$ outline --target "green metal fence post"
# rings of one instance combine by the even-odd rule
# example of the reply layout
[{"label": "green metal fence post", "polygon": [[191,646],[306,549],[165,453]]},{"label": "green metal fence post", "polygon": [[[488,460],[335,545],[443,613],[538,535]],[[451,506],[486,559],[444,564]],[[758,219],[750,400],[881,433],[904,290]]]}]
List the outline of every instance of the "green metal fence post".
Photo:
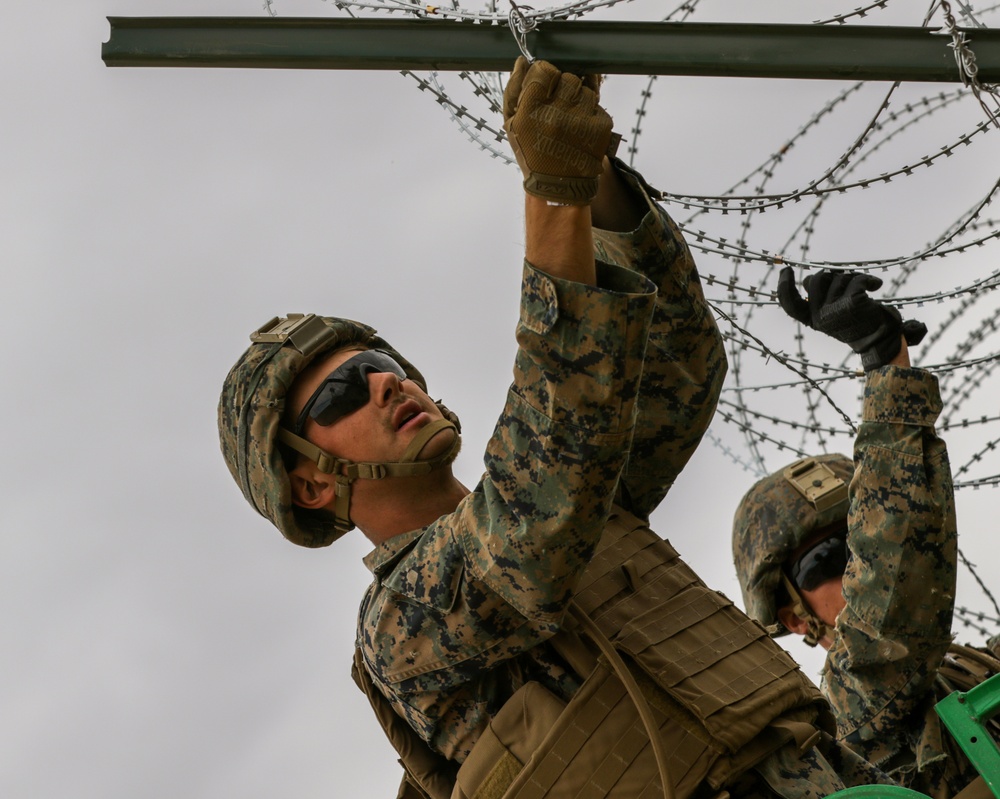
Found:
[{"label": "green metal fence post", "polygon": [[939,702],[934,708],[959,745],[987,783],[994,795],[1000,799],[1000,748],[985,725],[1000,709],[1000,675],[995,675],[967,692],[954,692]]}]

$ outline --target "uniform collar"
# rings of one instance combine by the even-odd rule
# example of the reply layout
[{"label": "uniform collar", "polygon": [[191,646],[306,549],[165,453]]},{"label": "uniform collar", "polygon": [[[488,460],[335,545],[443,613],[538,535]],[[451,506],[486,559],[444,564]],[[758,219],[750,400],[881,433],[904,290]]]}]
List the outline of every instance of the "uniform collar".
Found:
[{"label": "uniform collar", "polygon": [[363,558],[364,564],[376,577],[380,577],[387,570],[414,545],[424,532],[426,528],[419,529],[397,535],[379,545]]}]

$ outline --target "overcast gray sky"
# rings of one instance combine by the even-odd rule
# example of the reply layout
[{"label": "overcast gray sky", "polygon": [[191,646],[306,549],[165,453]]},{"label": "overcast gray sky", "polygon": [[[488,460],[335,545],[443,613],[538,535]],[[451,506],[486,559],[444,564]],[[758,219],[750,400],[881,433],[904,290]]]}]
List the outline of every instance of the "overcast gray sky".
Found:
[{"label": "overcast gray sky", "polygon": [[[7,797],[318,797],[395,796],[399,767],[349,675],[357,603],[368,580],[360,559],[369,548],[359,534],[319,552],[292,547],[246,505],[219,456],[214,411],[222,379],[254,329],[275,315],[309,311],[366,320],[423,369],[432,390],[463,418],[466,444],[457,471],[472,486],[509,380],[523,244],[520,176],[467,142],[432,99],[397,73],[105,68],[99,56],[111,15],[263,15],[259,0],[52,0],[6,6],[0,64],[0,229],[4,441],[0,598],[0,795]],[[832,87],[662,79],[658,85],[659,133],[644,145],[655,183],[688,190],[720,191],[740,175],[744,151],[763,154],[815,109]],[[728,553],[732,509],[752,480],[720,448],[704,445],[654,521],[711,585],[739,598]],[[988,565],[997,491],[985,489],[960,498],[963,546],[973,560]],[[852,242],[860,253],[877,247],[889,228],[907,227],[950,193],[940,187],[913,195]],[[954,191],[997,170],[996,146],[951,169]],[[606,90],[611,111],[631,125],[636,83]],[[298,0],[286,13],[330,13],[325,4]],[[961,283],[962,259],[948,258],[949,283]],[[703,271],[726,272],[726,265],[701,257]],[[799,647],[812,675],[820,661]],[[720,100],[708,92],[721,83],[730,87]],[[740,437],[718,430],[737,449]]]}]

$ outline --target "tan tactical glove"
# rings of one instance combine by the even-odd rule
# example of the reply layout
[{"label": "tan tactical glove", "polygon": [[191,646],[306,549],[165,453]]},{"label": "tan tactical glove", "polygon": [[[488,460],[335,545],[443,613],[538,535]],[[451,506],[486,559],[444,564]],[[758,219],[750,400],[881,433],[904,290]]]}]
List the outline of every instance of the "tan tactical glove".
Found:
[{"label": "tan tactical glove", "polygon": [[603,170],[603,159],[612,140],[612,118],[598,103],[599,75],[590,75],[583,78],[562,72],[548,62],[536,61],[529,66],[524,57],[519,57],[508,81],[504,95],[504,125],[514,154],[524,176],[524,188],[527,193],[561,204],[588,205],[597,192],[599,177]]}]

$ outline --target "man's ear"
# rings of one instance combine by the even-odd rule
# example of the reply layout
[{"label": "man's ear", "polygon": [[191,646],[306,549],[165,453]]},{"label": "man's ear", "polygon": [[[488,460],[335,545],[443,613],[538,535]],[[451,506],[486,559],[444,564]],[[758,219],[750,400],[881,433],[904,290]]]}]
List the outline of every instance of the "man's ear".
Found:
[{"label": "man's ear", "polygon": [[332,506],[335,496],[336,482],[334,476],[320,471],[314,464],[307,460],[298,464],[289,474],[293,504],[309,509],[317,509]]},{"label": "man's ear", "polygon": [[791,605],[787,605],[777,610],[777,615],[780,622],[789,632],[799,635],[805,635],[808,629],[808,622],[794,612]]}]

